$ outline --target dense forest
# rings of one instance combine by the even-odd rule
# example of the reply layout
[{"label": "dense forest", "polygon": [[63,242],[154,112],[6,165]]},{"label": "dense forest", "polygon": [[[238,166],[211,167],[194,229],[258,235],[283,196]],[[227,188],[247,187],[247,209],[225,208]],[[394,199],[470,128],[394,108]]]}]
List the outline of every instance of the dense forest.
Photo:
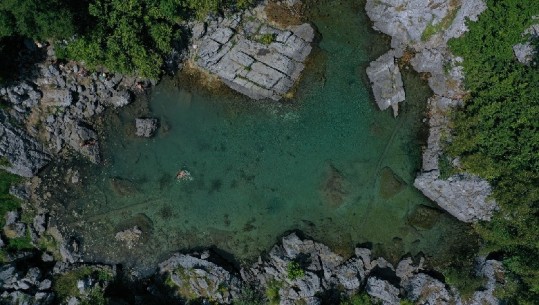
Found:
[{"label": "dense forest", "polygon": [[1,0],[0,5],[0,52],[8,52],[7,41],[16,37],[25,37],[40,41],[49,41],[56,46],[57,57],[82,61],[90,68],[104,67],[111,71],[137,75],[157,79],[161,73],[164,60],[171,52],[173,47],[181,48],[182,26],[189,18],[202,18],[210,13],[225,9],[241,9],[251,4],[252,0],[92,0],[80,1],[58,0]]},{"label": "dense forest", "polygon": [[537,304],[539,300],[539,216],[539,87],[539,69],[536,61],[527,66],[518,62],[513,53],[512,45],[537,38],[523,35],[524,31],[535,22],[534,16],[539,16],[539,1],[503,0],[487,0],[488,9],[480,17],[478,22],[469,22],[470,31],[464,37],[450,42],[453,51],[465,59],[464,64],[466,79],[465,84],[470,93],[463,110],[455,112],[454,140],[449,147],[449,152],[454,156],[460,156],[464,169],[488,179],[494,188],[494,197],[502,208],[492,222],[478,225],[476,229],[486,242],[489,251],[496,251],[503,256],[505,265],[512,272],[507,290],[501,294],[520,304]]}]

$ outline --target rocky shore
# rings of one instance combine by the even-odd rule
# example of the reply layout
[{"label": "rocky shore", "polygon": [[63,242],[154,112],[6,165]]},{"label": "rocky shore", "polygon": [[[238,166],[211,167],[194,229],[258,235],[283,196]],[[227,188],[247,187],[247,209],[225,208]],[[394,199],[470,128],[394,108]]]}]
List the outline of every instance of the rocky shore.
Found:
[{"label": "rocky shore", "polygon": [[[483,220],[490,220],[493,214],[498,208],[494,200],[490,198],[492,190],[488,183],[479,177],[463,173],[444,178],[441,173],[440,160],[446,157],[443,151],[444,141],[450,141],[449,112],[463,103],[463,97],[467,94],[463,85],[464,76],[460,65],[462,58],[455,57],[450,51],[447,45],[449,39],[459,37],[467,31],[466,20],[477,20],[478,15],[487,8],[483,0],[461,1],[436,0],[427,2],[420,0],[406,0],[395,2],[368,0],[366,4],[366,11],[373,23],[374,29],[391,36],[391,50],[370,65],[367,71],[370,79],[375,82],[373,89],[376,101],[382,110],[391,106],[397,116],[398,103],[404,100],[404,89],[398,68],[395,64],[396,60],[411,56],[409,63],[416,72],[428,75],[428,83],[434,94],[428,101],[429,115],[429,134],[427,146],[423,153],[422,171],[414,182],[415,187],[449,213],[463,222],[475,222]],[[450,162],[458,167],[458,160],[442,160]]]}]

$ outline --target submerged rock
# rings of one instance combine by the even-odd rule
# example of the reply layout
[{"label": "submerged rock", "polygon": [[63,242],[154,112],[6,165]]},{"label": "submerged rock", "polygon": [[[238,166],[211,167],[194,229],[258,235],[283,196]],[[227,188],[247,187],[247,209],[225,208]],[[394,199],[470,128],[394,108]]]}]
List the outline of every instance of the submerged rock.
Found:
[{"label": "submerged rock", "polygon": [[[192,49],[195,65],[215,75],[229,87],[256,100],[265,99],[279,100],[287,94],[299,77],[304,68],[304,63],[312,48],[310,44],[314,37],[314,30],[309,24],[281,29],[269,25],[267,21],[250,12],[246,12],[211,21],[204,25],[198,24],[194,25],[192,30],[194,39]],[[259,7],[255,11],[263,10]]]},{"label": "submerged rock", "polygon": [[133,248],[140,238],[142,234],[143,233],[139,227],[135,226],[134,227],[119,232],[115,234],[115,239],[119,241],[124,242],[128,249],[129,249]]},{"label": "submerged rock", "polygon": [[325,176],[321,186],[320,191],[326,203],[330,206],[334,207],[338,207],[342,205],[345,201],[350,191],[350,184],[343,175],[333,164],[329,164],[327,167]]},{"label": "submerged rock", "polygon": [[379,192],[382,198],[387,199],[391,198],[400,192],[406,187],[406,183],[389,167],[385,167],[381,170],[380,177],[380,188]]},{"label": "submerged rock", "polygon": [[143,137],[148,138],[153,136],[158,128],[158,120],[154,118],[136,118],[135,120],[136,134],[139,137]]}]

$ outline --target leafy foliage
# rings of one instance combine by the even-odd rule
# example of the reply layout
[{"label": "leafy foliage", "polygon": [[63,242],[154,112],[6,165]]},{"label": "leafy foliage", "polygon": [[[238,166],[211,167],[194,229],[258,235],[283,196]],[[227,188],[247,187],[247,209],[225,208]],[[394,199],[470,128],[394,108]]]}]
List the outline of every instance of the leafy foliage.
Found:
[{"label": "leafy foliage", "polygon": [[74,16],[69,2],[58,0],[2,0],[0,3],[0,38],[15,35],[24,36],[36,39],[43,39],[68,37],[74,34],[76,30],[74,23]]},{"label": "leafy foliage", "polygon": [[535,64],[528,66],[517,63],[511,46],[529,39],[521,35],[534,21],[532,17],[539,15],[539,1],[506,0],[502,1],[488,0],[487,4],[488,8],[480,17],[478,22],[469,24],[470,31],[462,38],[450,41],[450,46],[456,54],[463,57],[466,76],[466,85],[471,94],[463,110],[455,115],[455,138],[449,149],[449,154],[461,156],[462,164],[466,170],[480,175],[489,180],[494,187],[494,196],[502,209],[492,222],[478,225],[477,230],[493,250],[501,250],[508,257],[505,261],[507,268],[517,276],[525,293],[518,293],[519,303],[539,299],[539,261],[533,258],[539,255],[539,90],[536,85],[539,81],[539,74]]},{"label": "leafy foliage", "polygon": [[352,296],[344,300],[339,304],[342,305],[372,305],[374,304],[371,300],[368,294],[364,293],[360,293]]},{"label": "leafy foliage", "polygon": [[260,305],[265,304],[265,302],[261,293],[252,287],[244,287],[241,291],[241,293],[239,297],[235,300],[233,304],[236,305]]},{"label": "leafy foliage", "polygon": [[305,272],[302,267],[298,262],[292,261],[293,262],[289,262],[287,266],[287,274],[289,279],[294,280],[302,277],[305,276]]}]

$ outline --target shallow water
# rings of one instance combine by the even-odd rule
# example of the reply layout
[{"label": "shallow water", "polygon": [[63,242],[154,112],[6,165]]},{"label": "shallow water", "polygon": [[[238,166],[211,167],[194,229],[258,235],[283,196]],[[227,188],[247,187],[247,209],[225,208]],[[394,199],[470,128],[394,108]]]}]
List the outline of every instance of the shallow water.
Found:
[{"label": "shallow water", "polygon": [[[388,48],[386,40],[372,32],[360,3],[327,1],[312,10],[312,19],[322,37],[293,100],[282,104],[253,102],[231,94],[216,95],[165,80],[153,90],[148,113],[141,101],[107,120],[103,154],[106,164],[99,166],[86,165],[81,169],[83,183],[71,189],[64,201],[61,221],[65,227],[77,231],[83,239],[86,259],[150,266],[174,251],[214,246],[240,260],[251,260],[270,248],[284,232],[297,229],[346,255],[359,243],[370,242],[385,255],[397,258],[405,253],[435,255],[445,251],[443,238],[453,234],[457,223],[445,214],[422,207],[433,205],[412,186],[420,162],[422,121],[428,89],[416,77],[406,74],[407,99],[396,119],[390,113],[377,110],[367,87],[365,68],[369,61]],[[141,114],[159,118],[162,126],[153,139],[134,138],[133,118]],[[132,250],[114,239],[115,232],[138,225],[144,232],[141,241]],[[179,169],[188,169],[194,181],[176,181],[175,176]]]}]

